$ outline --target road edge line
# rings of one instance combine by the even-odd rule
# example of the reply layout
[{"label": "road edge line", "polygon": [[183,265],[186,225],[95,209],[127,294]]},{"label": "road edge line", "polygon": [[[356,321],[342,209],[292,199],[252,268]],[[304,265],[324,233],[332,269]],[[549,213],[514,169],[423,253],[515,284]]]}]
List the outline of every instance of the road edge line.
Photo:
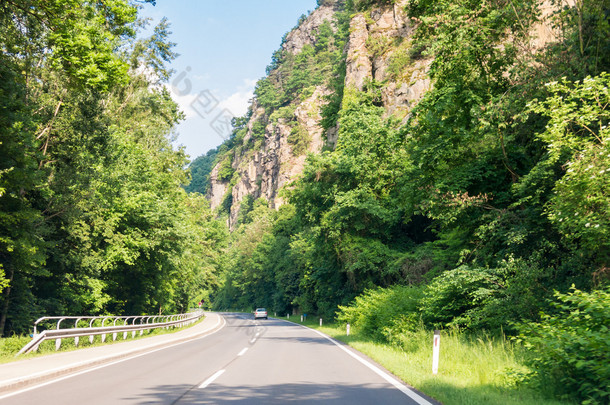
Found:
[{"label": "road edge line", "polygon": [[[333,338],[317,330],[310,327],[286,320],[281,320],[298,326],[299,326],[312,331],[328,340],[352,357],[364,365],[399,390],[404,394],[413,400],[419,405],[435,405],[410,388],[403,382],[396,377],[378,367],[354,352],[360,353],[348,345]],[[346,349],[346,345],[352,350]]]},{"label": "road edge line", "polygon": [[150,345],[145,347],[95,359],[58,368],[12,380],[6,380],[7,384],[0,385],[0,400],[79,375],[106,367],[162,350],[207,337],[221,330],[226,324],[225,318],[216,312],[219,318],[216,324],[211,328],[196,335],[186,337],[170,341]]}]

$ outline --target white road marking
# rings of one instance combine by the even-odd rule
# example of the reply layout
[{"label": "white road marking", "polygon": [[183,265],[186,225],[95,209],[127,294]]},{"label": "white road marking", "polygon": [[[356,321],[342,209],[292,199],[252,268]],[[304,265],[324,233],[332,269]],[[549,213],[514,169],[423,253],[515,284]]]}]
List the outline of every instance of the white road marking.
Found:
[{"label": "white road marking", "polygon": [[316,330],[302,326],[311,330],[330,341],[352,357],[377,374],[420,405],[433,405],[433,404],[413,391],[390,375],[373,364],[362,358],[346,348],[335,340]]},{"label": "white road marking", "polygon": [[223,370],[220,370],[213,375],[205,381],[198,387],[202,389],[203,389],[210,385],[213,382],[225,372],[224,368]]},{"label": "white road marking", "polygon": [[243,348],[245,349],[242,349],[238,355],[238,356],[242,356],[247,352],[248,348]]},{"label": "white road marking", "polygon": [[[222,321],[223,324],[220,328],[212,333],[190,340],[185,341],[174,344],[129,357],[95,367],[62,377],[37,385],[30,387],[1,396],[0,395],[0,400],[20,394],[59,382],[70,378],[88,373],[100,369],[140,357],[150,354],[186,343],[205,338],[217,332],[226,325],[226,321],[224,317],[220,316],[216,324],[209,330],[212,330],[218,326]],[[103,357],[95,360],[93,361],[103,360]],[[35,374],[29,377],[31,377],[38,375]],[[61,368],[56,369],[61,371]]]}]

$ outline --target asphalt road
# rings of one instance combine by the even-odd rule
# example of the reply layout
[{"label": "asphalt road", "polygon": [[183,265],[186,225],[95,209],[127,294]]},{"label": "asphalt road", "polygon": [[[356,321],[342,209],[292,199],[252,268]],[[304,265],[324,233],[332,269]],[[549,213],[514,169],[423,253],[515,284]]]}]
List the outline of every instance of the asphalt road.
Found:
[{"label": "asphalt road", "polygon": [[209,336],[117,362],[56,380],[1,400],[1,404],[63,405],[76,404],[233,404],[237,403],[252,404],[316,403],[332,404],[425,404],[429,403],[361,356],[315,331],[281,320],[253,320],[249,314],[224,314],[227,324],[223,329]]}]

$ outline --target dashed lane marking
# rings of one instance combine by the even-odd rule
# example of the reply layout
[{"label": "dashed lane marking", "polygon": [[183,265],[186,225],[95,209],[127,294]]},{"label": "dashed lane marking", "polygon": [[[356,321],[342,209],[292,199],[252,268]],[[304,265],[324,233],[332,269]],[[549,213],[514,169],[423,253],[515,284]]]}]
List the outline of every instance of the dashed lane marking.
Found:
[{"label": "dashed lane marking", "polygon": [[225,372],[224,368],[223,370],[220,370],[213,375],[202,383],[199,387],[200,389],[204,389],[210,385],[212,383]]}]

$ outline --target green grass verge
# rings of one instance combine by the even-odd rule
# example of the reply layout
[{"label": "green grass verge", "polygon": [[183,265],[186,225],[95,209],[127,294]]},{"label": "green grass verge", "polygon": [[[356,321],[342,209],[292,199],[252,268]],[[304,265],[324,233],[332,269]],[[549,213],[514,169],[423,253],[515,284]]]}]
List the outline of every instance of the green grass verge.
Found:
[{"label": "green grass verge", "polygon": [[127,338],[123,339],[123,333],[119,333],[115,341],[112,340],[112,334],[107,334],[105,343],[101,343],[101,335],[95,336],[91,344],[88,337],[80,337],[78,347],[75,346],[73,338],[62,340],[62,345],[58,351],[55,350],[55,341],[51,340],[45,341],[40,344],[38,351],[25,355],[16,356],[19,351],[32,339],[28,336],[15,336],[4,338],[0,338],[0,364],[57,353],[62,352],[66,352],[105,345],[117,344],[122,342],[141,339],[154,336],[169,334],[190,328],[205,320],[205,316],[198,321],[190,325],[181,328],[159,329],[144,331],[141,337],[137,331],[134,338],[131,332],[127,333]]},{"label": "green grass verge", "polygon": [[446,405],[512,405],[545,405],[574,404],[569,402],[550,399],[531,387],[520,383],[525,377],[528,371],[521,361],[525,353],[524,349],[507,340],[485,336],[473,338],[461,333],[443,333],[441,337],[439,368],[438,375],[432,375],[432,333],[424,330],[414,333],[410,344],[403,349],[372,341],[359,335],[357,331],[352,330],[348,337],[344,326],[333,324],[325,324],[319,327],[319,318],[311,319],[301,322],[298,316],[290,316],[291,321],[313,328],[347,344],[374,360],[406,383]]}]

